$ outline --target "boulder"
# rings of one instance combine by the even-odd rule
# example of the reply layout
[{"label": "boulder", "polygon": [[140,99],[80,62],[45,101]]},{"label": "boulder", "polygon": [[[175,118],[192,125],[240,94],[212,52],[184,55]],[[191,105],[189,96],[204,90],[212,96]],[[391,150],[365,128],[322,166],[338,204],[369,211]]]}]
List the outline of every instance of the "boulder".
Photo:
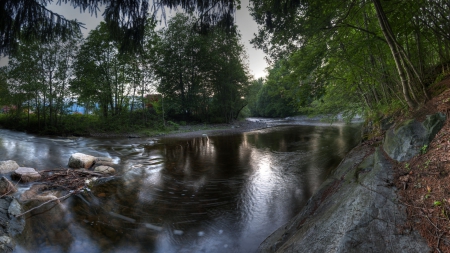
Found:
[{"label": "boulder", "polygon": [[0,173],[3,174],[9,173],[19,168],[19,166],[15,161],[11,160],[6,160],[8,161],[0,161]]},{"label": "boulder", "polygon": [[111,167],[102,165],[100,166],[95,167],[94,172],[98,172],[104,174],[113,174],[115,173],[115,169]]},{"label": "boulder", "polygon": [[15,180],[21,180],[21,182],[30,182],[38,180],[42,177],[41,176],[34,168],[24,167],[20,167],[12,173],[11,178]]},{"label": "boulder", "polygon": [[387,131],[383,143],[383,148],[392,159],[399,161],[406,161],[410,159],[414,156],[425,150],[431,141],[444,124],[446,118],[444,114],[440,113],[435,113],[437,114],[427,116],[426,120],[423,122],[419,122],[416,120],[407,120],[398,126]]},{"label": "boulder", "polygon": [[17,188],[6,178],[5,177],[1,177],[0,180],[0,195],[8,195],[17,192]]},{"label": "boulder", "polygon": [[369,147],[364,147],[357,150],[353,150],[339,166],[334,173],[321,187],[308,202],[301,212],[282,227],[278,229],[260,245],[258,252],[332,252],[336,253],[343,252],[431,252],[426,241],[417,231],[404,227],[407,217],[405,207],[397,203],[396,187],[386,187],[386,182],[392,182],[394,173],[390,161],[384,156],[382,151],[378,148],[376,152],[366,157]]},{"label": "boulder", "polygon": [[96,158],[94,156],[88,155],[81,153],[73,153],[69,159],[68,166],[75,169],[82,168],[88,169],[89,168],[94,164]]}]

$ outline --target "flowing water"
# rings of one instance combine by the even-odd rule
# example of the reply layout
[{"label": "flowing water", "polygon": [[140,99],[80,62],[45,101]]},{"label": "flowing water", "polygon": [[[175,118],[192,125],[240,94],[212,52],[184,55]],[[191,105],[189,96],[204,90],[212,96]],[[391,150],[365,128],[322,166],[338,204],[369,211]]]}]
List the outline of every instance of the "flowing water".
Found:
[{"label": "flowing water", "polygon": [[[196,138],[128,139],[60,138],[44,138],[0,129],[0,160],[16,160],[20,165],[42,169],[65,167],[71,154],[77,152],[113,158],[119,165],[117,176],[102,179],[88,191],[65,200],[60,206],[47,212],[27,218],[27,226],[23,234],[17,238],[16,252],[205,252],[254,252],[262,241],[276,229],[284,224],[298,212],[349,150],[359,142],[359,125],[325,125],[319,124],[299,125],[292,122],[288,125],[277,126],[247,133]],[[21,185],[18,196],[31,186]]]}]

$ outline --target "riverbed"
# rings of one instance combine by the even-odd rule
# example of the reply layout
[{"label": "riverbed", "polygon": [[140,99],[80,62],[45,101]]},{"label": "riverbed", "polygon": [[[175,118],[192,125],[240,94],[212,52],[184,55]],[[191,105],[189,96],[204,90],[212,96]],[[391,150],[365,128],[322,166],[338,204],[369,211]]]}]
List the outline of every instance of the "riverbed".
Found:
[{"label": "riverbed", "polygon": [[[35,215],[27,218],[28,227],[23,236],[18,237],[15,252],[237,252],[253,252],[265,238],[295,215],[299,211],[350,149],[360,141],[359,124],[338,124],[332,125],[312,121],[275,124],[268,128],[242,133],[234,132],[227,134],[189,138],[178,137],[129,139],[125,138],[60,138],[40,137],[0,129],[0,157],[4,160],[15,160],[22,166],[34,167],[39,170],[66,167],[68,159],[72,153],[79,152],[96,156],[111,157],[117,164],[117,176],[104,179],[83,193],[62,202],[63,207],[46,216]],[[20,185],[19,195],[28,189],[31,185]]]}]

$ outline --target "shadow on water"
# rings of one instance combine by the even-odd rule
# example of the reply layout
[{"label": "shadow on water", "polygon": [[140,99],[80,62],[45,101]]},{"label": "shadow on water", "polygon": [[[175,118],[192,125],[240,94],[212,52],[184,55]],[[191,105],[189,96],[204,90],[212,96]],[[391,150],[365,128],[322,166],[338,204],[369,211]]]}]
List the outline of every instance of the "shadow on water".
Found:
[{"label": "shadow on water", "polygon": [[[114,158],[120,165],[118,176],[98,180],[88,191],[72,197],[45,214],[27,217],[28,226],[24,234],[18,238],[17,252],[239,252],[253,252],[265,238],[297,213],[342,159],[347,152],[359,142],[359,125],[339,126],[280,126],[242,134],[185,139],[137,140],[107,140],[81,139],[65,142],[56,140],[24,141],[29,144],[15,143],[21,138],[27,139],[27,134],[19,137],[3,132],[0,136],[0,155],[23,152],[20,147],[11,150],[5,145],[14,143],[26,150],[45,149],[49,163],[44,165],[49,167],[67,160],[71,153],[78,152]],[[20,159],[25,162],[30,161],[29,154],[22,157],[17,154],[7,159]],[[47,150],[60,150],[54,153]]]}]

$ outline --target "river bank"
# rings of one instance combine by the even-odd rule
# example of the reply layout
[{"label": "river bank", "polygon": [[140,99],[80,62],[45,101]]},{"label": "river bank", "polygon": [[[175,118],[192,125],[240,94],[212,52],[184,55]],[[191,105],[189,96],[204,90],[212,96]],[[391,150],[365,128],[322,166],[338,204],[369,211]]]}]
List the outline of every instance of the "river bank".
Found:
[{"label": "river bank", "polygon": [[236,121],[231,123],[213,124],[190,124],[182,126],[182,125],[177,126],[171,130],[147,132],[149,131],[120,132],[97,132],[91,131],[88,136],[95,137],[105,138],[120,137],[136,138],[151,137],[166,137],[189,138],[201,137],[205,134],[210,136],[215,135],[223,135],[228,134],[249,132],[267,127],[267,124],[261,121],[244,120]]},{"label": "river bank", "polygon": [[318,192],[309,200],[307,205],[293,219],[277,230],[262,243],[258,251],[265,252],[450,252],[450,230],[448,226],[450,211],[450,200],[448,186],[450,182],[450,160],[447,155],[450,148],[450,123],[449,114],[450,78],[448,77],[433,88],[444,92],[435,96],[418,110],[401,114],[396,118],[391,118],[391,127],[377,136],[361,144],[350,152],[328,180],[323,184]]}]

